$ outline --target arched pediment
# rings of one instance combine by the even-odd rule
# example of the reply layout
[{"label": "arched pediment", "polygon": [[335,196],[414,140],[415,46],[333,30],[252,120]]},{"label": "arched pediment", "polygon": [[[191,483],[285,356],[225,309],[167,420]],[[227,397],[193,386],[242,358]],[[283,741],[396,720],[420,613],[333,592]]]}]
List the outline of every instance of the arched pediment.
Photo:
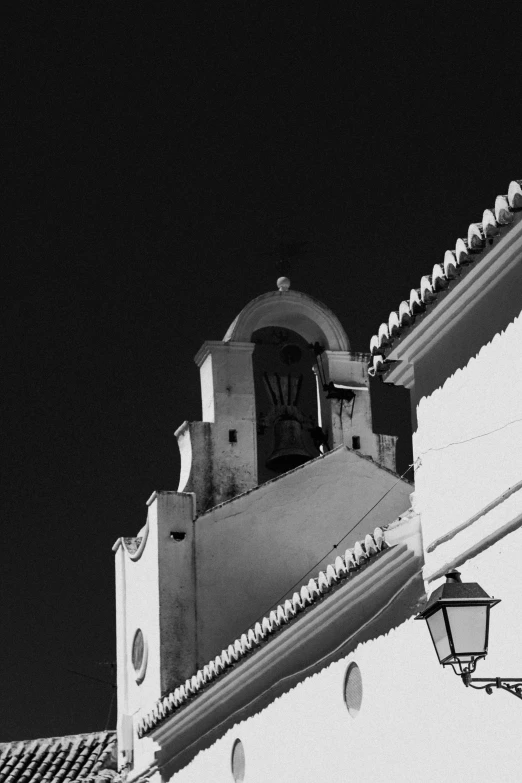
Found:
[{"label": "arched pediment", "polygon": [[239,314],[228,329],[223,342],[249,342],[254,332],[262,327],[273,326],[285,327],[298,333],[309,343],[317,342],[328,351],[350,351],[350,342],[340,322],[331,310],[319,301],[305,294],[295,291],[274,291],[260,296],[250,302]]}]

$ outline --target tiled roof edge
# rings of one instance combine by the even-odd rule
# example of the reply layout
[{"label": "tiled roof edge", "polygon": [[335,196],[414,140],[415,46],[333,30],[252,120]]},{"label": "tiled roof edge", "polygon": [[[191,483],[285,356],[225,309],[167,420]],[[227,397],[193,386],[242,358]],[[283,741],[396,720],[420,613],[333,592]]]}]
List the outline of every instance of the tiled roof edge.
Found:
[{"label": "tiled roof edge", "polygon": [[446,250],[443,262],[435,264],[431,275],[424,275],[420,281],[420,287],[411,289],[409,299],[401,302],[397,311],[392,311],[386,322],[381,323],[377,334],[372,336],[370,343],[370,353],[372,357],[368,371],[370,376],[383,376],[394,366],[393,362],[386,360],[386,356],[390,351],[393,345],[404,333],[413,329],[418,316],[423,314],[430,305],[435,303],[440,293],[459,282],[459,276],[465,268],[479,261],[494,239],[513,223],[515,212],[522,210],[522,180],[512,180],[509,186],[507,195],[497,195],[494,207],[484,211],[481,223],[471,223],[468,229],[467,237],[457,239],[455,250]]},{"label": "tiled roof edge", "polygon": [[0,749],[10,746],[13,747],[19,745],[29,745],[33,743],[55,742],[64,741],[72,741],[76,740],[108,737],[112,736],[116,738],[116,730],[99,730],[101,731],[85,732],[77,734],[52,736],[48,737],[39,737],[22,740],[13,740],[4,742],[0,742]]},{"label": "tiled roof edge", "polygon": [[81,779],[86,782],[105,779],[115,781],[122,781],[116,770],[115,750],[117,741],[116,732],[112,730],[44,738],[37,738],[0,743],[0,781],[11,783],[22,781],[29,783],[34,780],[46,783],[60,779],[73,782]]},{"label": "tiled roof edge", "polygon": [[353,548],[347,549],[343,556],[338,556],[333,563],[328,565],[325,572],[320,571],[317,578],[313,578],[289,599],[280,604],[252,628],[243,634],[206,665],[173,691],[159,700],[148,714],[139,721],[137,731],[140,738],[144,736],[194,697],[203,689],[225,673],[235,664],[257,649],[282,627],[292,621],[295,617],[309,606],[314,604],[337,584],[348,579],[352,572],[358,571],[363,565],[388,547],[382,527],[376,527],[373,534],[367,534],[363,542],[356,542]]}]

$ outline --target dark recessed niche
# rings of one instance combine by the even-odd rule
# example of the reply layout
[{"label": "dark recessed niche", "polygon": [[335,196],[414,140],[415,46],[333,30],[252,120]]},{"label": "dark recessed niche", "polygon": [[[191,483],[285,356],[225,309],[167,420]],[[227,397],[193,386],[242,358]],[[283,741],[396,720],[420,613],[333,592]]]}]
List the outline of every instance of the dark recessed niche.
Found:
[{"label": "dark recessed niche", "polygon": [[357,717],[361,708],[363,691],[362,678],[360,670],[356,663],[352,661],[347,668],[344,680],[344,700],[349,713],[352,718]]},{"label": "dark recessed niche", "polygon": [[352,449],[356,450],[360,449],[361,446],[360,441],[360,436],[353,436],[352,439]]},{"label": "dark recessed niche", "polygon": [[136,681],[139,685],[144,679],[147,666],[148,651],[146,639],[141,629],[139,627],[134,634],[131,651],[131,660],[135,672]]},{"label": "dark recessed niche", "polygon": [[138,671],[141,667],[143,662],[144,648],[144,638],[141,629],[137,629],[137,630],[134,636],[132,647],[132,663],[135,670]]},{"label": "dark recessed niche", "polygon": [[302,353],[301,349],[298,345],[294,344],[287,344],[280,350],[280,358],[283,363],[287,365],[295,364],[299,362],[302,357]]},{"label": "dark recessed niche", "polygon": [[171,539],[177,542],[183,541],[186,537],[186,533],[181,531],[171,531],[170,536]]},{"label": "dark recessed niche", "polygon": [[234,781],[237,783],[244,781],[245,773],[245,754],[243,745],[240,739],[236,739],[233,745],[231,759],[231,769]]},{"label": "dark recessed niche", "polygon": [[228,435],[230,444],[231,443],[236,443],[237,441],[237,430],[235,429],[230,429]]}]

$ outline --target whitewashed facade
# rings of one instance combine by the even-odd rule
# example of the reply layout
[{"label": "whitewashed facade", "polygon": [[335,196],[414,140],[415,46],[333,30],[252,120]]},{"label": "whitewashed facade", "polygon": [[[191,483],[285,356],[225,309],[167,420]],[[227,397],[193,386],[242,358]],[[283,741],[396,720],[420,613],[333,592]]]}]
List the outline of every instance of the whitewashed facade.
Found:
[{"label": "whitewashed facade", "polygon": [[[353,452],[345,441],[335,451],[194,520],[195,540],[222,525],[224,540],[237,510],[248,517],[250,504],[261,503],[250,554],[257,552],[270,572],[270,546],[279,546],[271,578],[278,590],[267,591],[251,616],[251,627],[262,605],[283,597],[264,638],[242,637],[232,621],[229,626],[237,655],[222,669],[209,671],[208,661],[196,660],[192,678],[169,694],[158,685],[132,684],[137,699],[119,705],[120,759],[130,780],[197,782],[208,781],[314,781],[322,779],[365,781],[439,780],[482,781],[518,779],[521,759],[517,741],[522,701],[500,690],[491,695],[466,688],[452,670],[439,667],[425,623],[412,618],[449,569],[459,567],[464,581],[477,582],[491,595],[503,600],[492,611],[488,658],[478,664],[476,676],[522,677],[522,606],[520,599],[522,544],[522,219],[522,189],[517,181],[468,233],[398,309],[372,339],[370,373],[410,388],[415,425],[414,439],[415,491],[380,465]],[[312,562],[312,553],[324,538],[329,544],[349,517],[354,497],[361,503],[352,537],[320,563],[306,594],[293,584]],[[129,662],[129,645],[140,618],[124,601],[119,587],[119,678],[135,677]],[[270,519],[271,497],[290,521],[287,533],[278,539],[277,524],[264,540],[262,522]],[[120,585],[133,592],[130,555],[122,542],[117,546]],[[234,546],[234,534],[216,557],[216,575],[227,581],[227,546]],[[233,588],[256,594],[255,562],[250,585],[248,568]],[[338,470],[330,490],[307,519],[305,509],[317,502],[317,491]],[[227,627],[216,623],[204,649],[208,654]],[[345,683],[346,672],[355,663],[362,680],[362,695],[356,678]],[[200,548],[201,561],[219,549],[219,535],[208,550]],[[299,563],[284,582],[285,551],[289,563]],[[320,536],[312,544],[309,535],[318,516]],[[361,517],[375,501],[371,527]],[[210,600],[208,566],[204,567],[207,610]],[[331,402],[330,434],[335,436],[335,404]],[[233,572],[237,574],[242,556],[240,540]]]}]

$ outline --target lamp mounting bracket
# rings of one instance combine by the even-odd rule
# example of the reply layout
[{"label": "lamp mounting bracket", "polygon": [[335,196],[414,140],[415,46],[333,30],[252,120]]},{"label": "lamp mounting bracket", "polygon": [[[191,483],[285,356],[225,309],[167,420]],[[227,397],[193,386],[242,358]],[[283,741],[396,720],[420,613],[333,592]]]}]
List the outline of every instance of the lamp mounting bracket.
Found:
[{"label": "lamp mounting bracket", "polygon": [[[522,678],[506,678],[502,677],[492,678],[472,678],[468,672],[461,675],[465,686],[480,690],[485,690],[487,694],[491,695],[494,688],[500,689],[510,693],[520,699],[522,699]],[[484,683],[481,685],[477,685],[473,683]]]}]

